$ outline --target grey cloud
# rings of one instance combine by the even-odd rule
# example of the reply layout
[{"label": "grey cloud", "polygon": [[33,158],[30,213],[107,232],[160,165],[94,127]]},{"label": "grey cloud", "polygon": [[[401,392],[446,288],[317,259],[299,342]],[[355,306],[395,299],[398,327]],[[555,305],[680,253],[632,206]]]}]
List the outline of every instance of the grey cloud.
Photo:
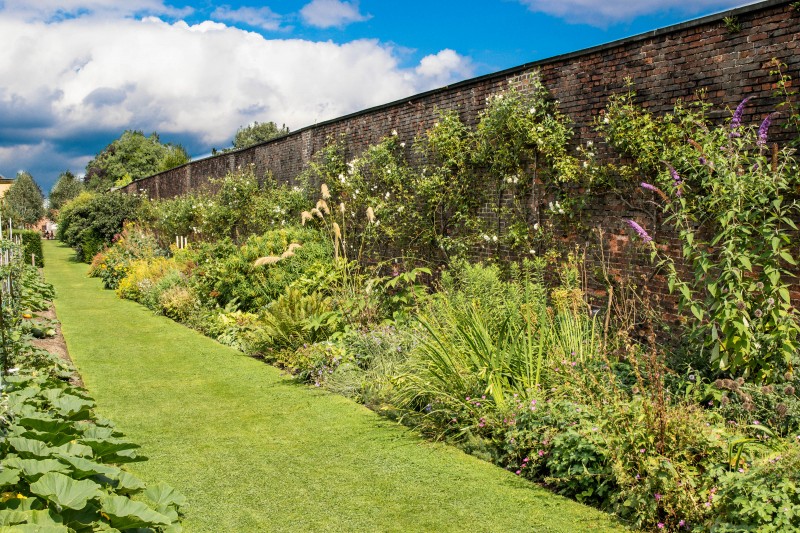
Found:
[{"label": "grey cloud", "polygon": [[83,99],[83,103],[97,108],[105,106],[122,104],[127,96],[127,91],[123,89],[104,87],[95,89],[91,92]]}]

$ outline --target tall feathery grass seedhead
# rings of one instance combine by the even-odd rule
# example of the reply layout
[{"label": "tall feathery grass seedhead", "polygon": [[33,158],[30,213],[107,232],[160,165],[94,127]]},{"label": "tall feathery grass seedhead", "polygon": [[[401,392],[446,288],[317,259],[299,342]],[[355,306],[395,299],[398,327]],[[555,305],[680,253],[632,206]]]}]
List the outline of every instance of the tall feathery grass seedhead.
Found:
[{"label": "tall feathery grass seedhead", "polygon": [[321,186],[321,195],[323,200],[327,200],[331,198],[331,196],[327,184],[323,183]]},{"label": "tall feathery grass seedhead", "polygon": [[278,256],[267,256],[259,258],[255,261],[254,266],[261,266],[275,264],[281,261],[282,257]]}]

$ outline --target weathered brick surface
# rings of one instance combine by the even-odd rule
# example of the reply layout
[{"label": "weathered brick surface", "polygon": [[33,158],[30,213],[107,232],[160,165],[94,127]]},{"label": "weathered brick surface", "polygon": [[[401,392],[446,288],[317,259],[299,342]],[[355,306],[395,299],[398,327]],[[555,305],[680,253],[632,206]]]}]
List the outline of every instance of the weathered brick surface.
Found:
[{"label": "weathered brick surface", "polygon": [[[786,64],[795,84],[800,80],[800,59],[799,40],[800,14],[788,1],[773,0],[582,51],[553,58],[467,81],[309,127],[255,147],[202,160],[135,182],[124,188],[128,192],[145,192],[152,197],[166,198],[188,192],[237,167],[253,164],[259,177],[270,171],[278,181],[291,183],[330,136],[346,135],[348,157],[353,157],[394,130],[406,142],[412,163],[411,142],[434,124],[437,109],[457,109],[464,122],[474,125],[489,96],[512,85],[522,90],[536,70],[562,110],[573,120],[578,142],[597,141],[593,123],[613,93],[624,91],[626,78],[633,79],[640,103],[653,112],[669,112],[678,99],[693,100],[700,89],[705,90],[708,100],[715,105],[717,119],[730,116],[726,108],[734,108],[744,96],[753,96],[744,116],[745,123],[757,121],[775,109],[780,99],[773,94],[777,87],[769,65],[773,57]],[[612,196],[598,197],[587,210],[589,227],[604,227],[608,265],[613,273],[646,276],[655,292],[664,293],[663,279],[653,273],[648,259],[631,252],[629,232],[623,225],[622,218],[636,218],[667,243],[674,239],[659,230],[659,217],[646,207],[640,192],[631,191],[634,202],[623,202]],[[721,19],[735,15],[742,29],[736,33],[729,32]],[[774,137],[786,134],[779,116],[771,131]],[[486,249],[476,253],[494,253],[498,250]],[[542,207],[548,198],[536,200]],[[666,250],[676,250],[674,241]]]}]

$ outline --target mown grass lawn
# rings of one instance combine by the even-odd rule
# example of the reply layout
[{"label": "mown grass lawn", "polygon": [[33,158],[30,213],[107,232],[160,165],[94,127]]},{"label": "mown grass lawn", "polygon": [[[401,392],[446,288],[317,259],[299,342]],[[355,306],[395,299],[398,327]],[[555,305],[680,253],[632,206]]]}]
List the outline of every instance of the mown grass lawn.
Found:
[{"label": "mown grass lawn", "polygon": [[71,262],[72,251],[56,242],[44,242],[46,258],[45,276],[57,289],[56,308],[70,352],[102,416],[112,419],[125,434],[140,445],[149,462],[133,464],[132,470],[148,481],[164,480],[182,491],[190,501],[185,522],[187,532],[333,531],[614,531],[622,528],[600,512],[555,495],[498,468],[444,445],[425,442],[409,431],[344,398],[297,384],[278,370],[239,353],[101,288],[100,281],[86,277],[87,265]]}]

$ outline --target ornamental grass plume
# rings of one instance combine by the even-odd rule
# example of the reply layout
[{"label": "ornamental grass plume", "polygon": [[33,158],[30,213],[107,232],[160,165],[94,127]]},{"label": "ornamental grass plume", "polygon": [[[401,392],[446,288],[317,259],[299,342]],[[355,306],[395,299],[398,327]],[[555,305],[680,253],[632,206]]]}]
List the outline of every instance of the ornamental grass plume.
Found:
[{"label": "ornamental grass plume", "polygon": [[302,212],[301,213],[301,224],[304,225],[308,221],[314,220],[313,219],[313,215],[308,211],[304,211]]},{"label": "ornamental grass plume", "polygon": [[331,196],[327,184],[323,183],[321,186],[321,195],[323,200],[327,200],[331,198]]},{"label": "ornamental grass plume", "polygon": [[741,127],[741,121],[744,109],[747,102],[753,97],[745,97],[737,107],[734,112],[731,122],[731,130],[730,137],[733,138],[740,137],[741,133],[737,130]]},{"label": "ornamental grass plume", "polygon": [[370,224],[374,223],[376,219],[373,208],[371,206],[367,208],[366,213],[367,219]]},{"label": "ornamental grass plume", "polygon": [[624,219],[627,224],[636,231],[639,236],[645,243],[650,243],[653,239],[649,235],[644,228],[634,221],[630,219]]},{"label": "ornamental grass plume", "polygon": [[335,239],[334,242],[334,255],[335,259],[338,259],[338,255],[339,247],[341,241],[342,233],[338,223],[333,222],[332,227]]},{"label": "ornamental grass plume", "polygon": [[278,263],[283,258],[279,256],[266,256],[260,258],[255,261],[254,265],[255,267]]},{"label": "ornamental grass plume", "polygon": [[330,214],[330,211],[326,202],[324,199],[319,199],[316,205],[316,208],[320,210],[323,214]]},{"label": "ornamental grass plume", "polygon": [[293,252],[298,249],[302,248],[302,245],[299,243],[294,242],[289,244],[287,252],[288,251]]},{"label": "ornamental grass plume", "polygon": [[320,219],[324,219],[324,215],[323,214],[319,209],[315,207],[309,212],[314,216],[316,216],[320,218]]}]

